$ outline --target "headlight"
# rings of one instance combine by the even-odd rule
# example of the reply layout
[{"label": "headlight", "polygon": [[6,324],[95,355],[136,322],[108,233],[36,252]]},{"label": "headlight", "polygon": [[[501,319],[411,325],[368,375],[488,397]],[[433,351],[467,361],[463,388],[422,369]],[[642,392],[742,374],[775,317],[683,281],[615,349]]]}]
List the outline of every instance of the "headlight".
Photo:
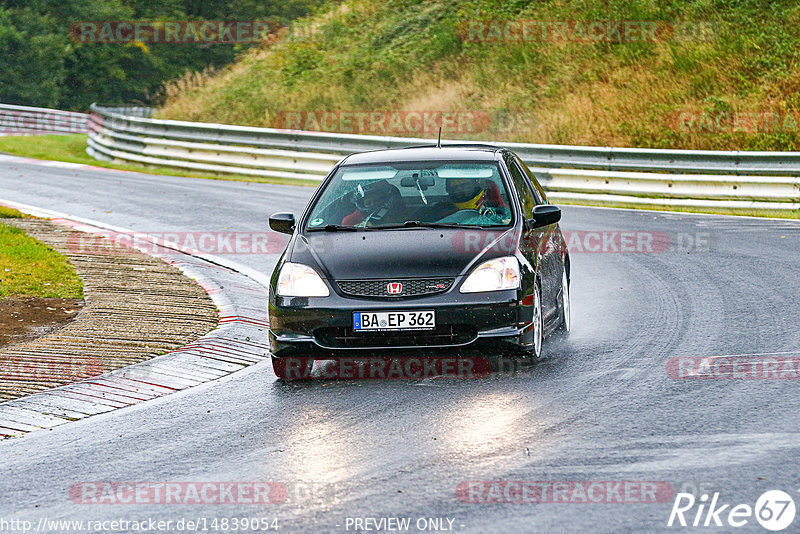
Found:
[{"label": "headlight", "polygon": [[460,292],[465,293],[483,292],[510,289],[516,289],[520,287],[520,276],[519,263],[515,256],[493,259],[483,263],[473,270],[461,287]]},{"label": "headlight", "polygon": [[278,279],[277,288],[277,295],[289,297],[325,297],[329,296],[329,290],[317,272],[312,268],[302,264],[288,262],[283,265]]}]

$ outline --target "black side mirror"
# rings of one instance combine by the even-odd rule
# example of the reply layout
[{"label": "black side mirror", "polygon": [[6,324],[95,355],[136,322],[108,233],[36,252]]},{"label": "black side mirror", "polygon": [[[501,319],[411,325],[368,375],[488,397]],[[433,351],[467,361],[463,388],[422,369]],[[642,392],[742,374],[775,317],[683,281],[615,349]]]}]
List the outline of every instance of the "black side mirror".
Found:
[{"label": "black side mirror", "polygon": [[532,215],[532,218],[525,221],[526,230],[547,226],[559,222],[561,218],[561,210],[557,206],[546,204],[548,205],[539,205],[534,207]]},{"label": "black side mirror", "polygon": [[269,227],[274,231],[286,234],[292,234],[295,227],[295,218],[292,213],[280,212],[281,213],[276,213],[270,216],[269,221]]}]

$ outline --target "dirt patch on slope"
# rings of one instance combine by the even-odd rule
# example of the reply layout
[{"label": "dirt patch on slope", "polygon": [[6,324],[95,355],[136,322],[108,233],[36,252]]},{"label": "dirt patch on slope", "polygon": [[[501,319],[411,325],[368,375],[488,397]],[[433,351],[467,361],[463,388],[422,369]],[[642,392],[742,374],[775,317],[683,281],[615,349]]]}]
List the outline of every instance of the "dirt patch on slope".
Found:
[{"label": "dirt patch on slope", "polygon": [[83,299],[70,299],[27,297],[20,298],[11,297],[0,299],[0,347],[6,346],[25,341],[31,341],[56,330],[75,319],[85,304]]}]

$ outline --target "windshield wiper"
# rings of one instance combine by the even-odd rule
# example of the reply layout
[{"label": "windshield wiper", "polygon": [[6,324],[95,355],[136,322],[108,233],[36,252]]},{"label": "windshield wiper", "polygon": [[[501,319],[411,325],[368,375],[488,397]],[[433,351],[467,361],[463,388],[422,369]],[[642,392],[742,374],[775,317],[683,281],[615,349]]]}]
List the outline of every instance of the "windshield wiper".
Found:
[{"label": "windshield wiper", "polygon": [[470,225],[454,223],[438,222],[424,222],[416,220],[410,220],[400,224],[385,225],[366,227],[364,229],[371,230],[396,229],[405,228],[448,228],[471,229],[483,229],[484,227],[477,225]]},{"label": "windshield wiper", "polygon": [[358,227],[337,225],[335,224],[330,224],[323,227],[319,227],[311,228],[307,229],[308,232],[325,231],[325,232],[348,231],[357,231],[363,229]]}]

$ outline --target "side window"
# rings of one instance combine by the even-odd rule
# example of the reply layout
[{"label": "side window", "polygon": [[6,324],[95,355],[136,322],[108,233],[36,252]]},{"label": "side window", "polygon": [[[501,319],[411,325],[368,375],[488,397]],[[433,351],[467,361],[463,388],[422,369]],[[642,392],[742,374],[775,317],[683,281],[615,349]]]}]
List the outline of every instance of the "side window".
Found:
[{"label": "side window", "polygon": [[512,178],[513,183],[521,202],[523,212],[526,217],[530,217],[533,210],[537,203],[528,181],[521,170],[513,159],[509,157],[506,161],[507,166]]},{"label": "side window", "polygon": [[537,204],[547,204],[547,199],[545,193],[535,176],[525,164],[521,162],[522,161],[517,158],[514,159],[525,173],[530,183],[534,189],[534,193],[537,200]]}]

